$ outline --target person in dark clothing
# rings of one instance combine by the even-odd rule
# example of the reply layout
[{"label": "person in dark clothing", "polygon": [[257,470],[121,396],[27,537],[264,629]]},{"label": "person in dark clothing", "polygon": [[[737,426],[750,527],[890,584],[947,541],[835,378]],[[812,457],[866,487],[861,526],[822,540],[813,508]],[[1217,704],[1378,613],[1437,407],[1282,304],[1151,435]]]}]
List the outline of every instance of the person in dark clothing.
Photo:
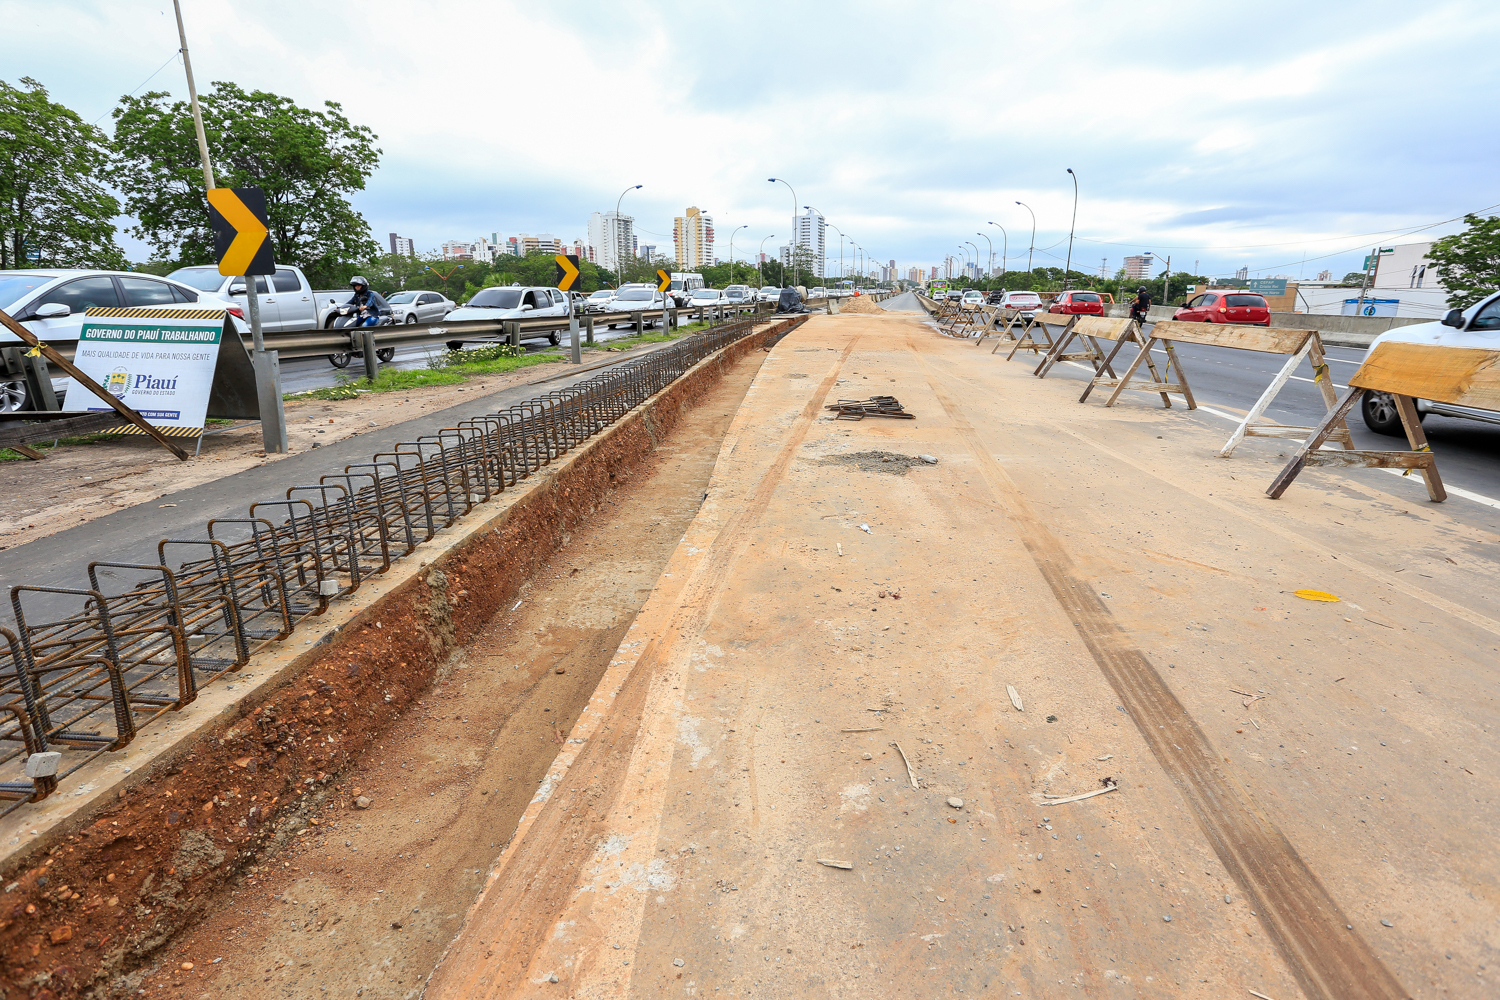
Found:
[{"label": "person in dark clothing", "polygon": [[1139,323],[1144,323],[1151,304],[1151,299],[1145,287],[1138,287],[1136,298],[1132,301],[1130,314],[1131,318]]},{"label": "person in dark clothing", "polygon": [[357,275],[350,279],[350,285],[354,295],[346,304],[355,307],[360,312],[360,319],[356,326],[376,326],[379,322],[382,311],[389,308],[387,303],[379,293],[370,288],[365,278]]},{"label": "person in dark clothing", "polygon": [[776,312],[781,313],[802,313],[802,299],[794,286],[786,286],[780,291]]}]

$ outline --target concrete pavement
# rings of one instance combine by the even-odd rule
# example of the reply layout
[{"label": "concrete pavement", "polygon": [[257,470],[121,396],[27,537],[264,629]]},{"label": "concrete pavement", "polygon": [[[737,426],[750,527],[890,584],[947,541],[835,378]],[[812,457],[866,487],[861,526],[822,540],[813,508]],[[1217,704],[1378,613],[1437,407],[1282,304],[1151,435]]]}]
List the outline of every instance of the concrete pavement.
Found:
[{"label": "concrete pavement", "polygon": [[[1224,430],[1148,406],[1078,406],[1075,391],[899,315],[814,317],[769,356],[726,440],[705,502],[427,989],[427,997],[930,996],[993,991],[1008,996],[1334,997],[1479,996],[1500,935],[1492,838],[1497,769],[1494,652],[1500,641],[1493,533],[1407,497],[1380,473],[1309,470],[1281,502],[1264,498],[1280,442],[1252,440],[1229,462],[1215,457]],[[830,421],[825,401],[895,394],[917,421]],[[1300,587],[1331,591],[1343,601],[1317,604],[1291,595]]]}]

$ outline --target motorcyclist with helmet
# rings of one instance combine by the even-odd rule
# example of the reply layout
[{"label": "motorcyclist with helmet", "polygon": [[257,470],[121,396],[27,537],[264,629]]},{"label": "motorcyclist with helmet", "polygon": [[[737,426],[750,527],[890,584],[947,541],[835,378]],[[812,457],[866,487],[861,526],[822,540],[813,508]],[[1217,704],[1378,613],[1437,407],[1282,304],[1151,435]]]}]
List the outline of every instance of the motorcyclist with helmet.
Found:
[{"label": "motorcyclist with helmet", "polygon": [[355,274],[349,281],[354,296],[345,304],[357,308],[361,319],[354,326],[378,326],[383,311],[389,311],[389,306],[382,296],[371,288],[364,277]]},{"label": "motorcyclist with helmet", "polygon": [[1140,324],[1144,324],[1151,304],[1151,298],[1145,286],[1138,287],[1136,298],[1131,302],[1130,318]]}]

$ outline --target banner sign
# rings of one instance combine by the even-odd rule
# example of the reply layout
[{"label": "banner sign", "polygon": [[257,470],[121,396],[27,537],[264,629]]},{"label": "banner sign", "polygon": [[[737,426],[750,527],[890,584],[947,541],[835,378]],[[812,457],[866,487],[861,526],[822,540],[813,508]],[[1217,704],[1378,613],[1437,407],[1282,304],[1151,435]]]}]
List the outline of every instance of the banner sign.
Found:
[{"label": "banner sign", "polygon": [[[177,310],[136,308],[132,309],[89,309],[80,333],[74,363],[84,373],[169,436],[198,437],[204,427],[225,321],[223,310]],[[103,411],[109,408],[96,400],[87,409]]]}]

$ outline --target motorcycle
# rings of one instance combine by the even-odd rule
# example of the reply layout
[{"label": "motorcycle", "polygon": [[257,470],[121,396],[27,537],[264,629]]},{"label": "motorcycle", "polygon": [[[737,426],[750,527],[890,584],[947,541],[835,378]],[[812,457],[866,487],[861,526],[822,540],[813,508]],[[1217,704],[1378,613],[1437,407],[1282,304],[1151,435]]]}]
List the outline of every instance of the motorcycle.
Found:
[{"label": "motorcycle", "polygon": [[[335,310],[329,329],[351,329],[357,327],[361,320],[357,308],[346,303]],[[341,369],[349,366],[354,359],[363,357],[363,351],[333,352],[326,357],[333,366]],[[395,355],[395,348],[377,348],[376,357],[379,362],[387,363],[393,360]],[[381,311],[376,327],[394,325],[395,321],[392,312],[387,309]]]}]

